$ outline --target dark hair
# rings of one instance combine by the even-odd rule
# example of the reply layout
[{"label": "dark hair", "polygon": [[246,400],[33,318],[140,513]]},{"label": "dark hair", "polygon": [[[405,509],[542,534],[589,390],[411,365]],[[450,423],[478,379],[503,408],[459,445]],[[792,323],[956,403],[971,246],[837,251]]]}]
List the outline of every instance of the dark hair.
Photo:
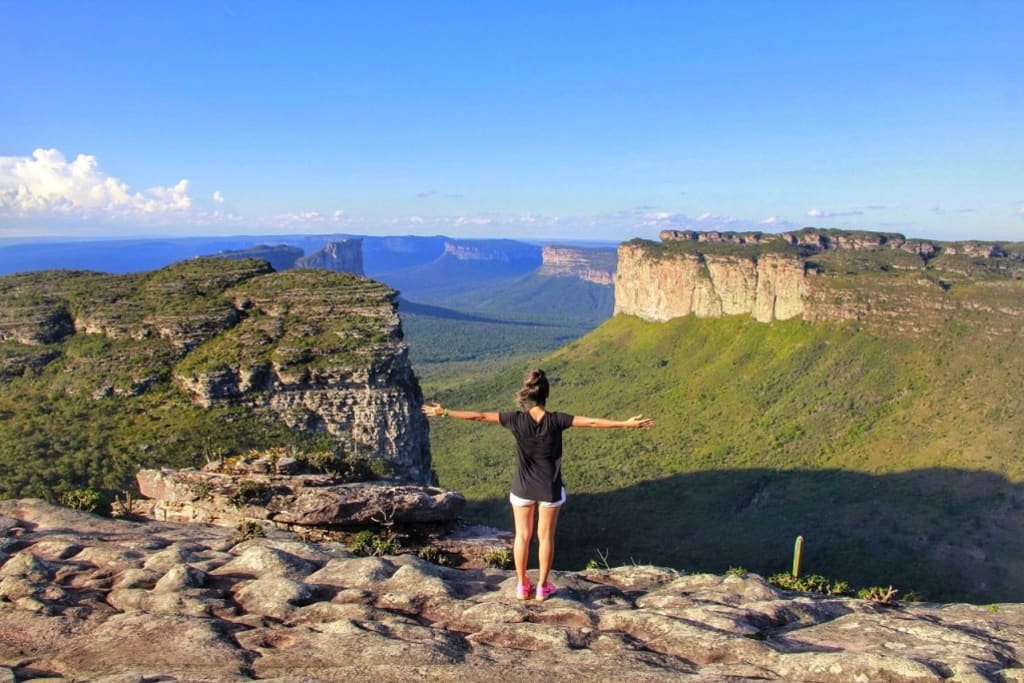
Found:
[{"label": "dark hair", "polygon": [[524,375],[523,384],[518,393],[517,398],[518,403],[522,408],[527,409],[535,405],[545,406],[549,393],[549,384],[545,372],[540,369],[532,369]]}]

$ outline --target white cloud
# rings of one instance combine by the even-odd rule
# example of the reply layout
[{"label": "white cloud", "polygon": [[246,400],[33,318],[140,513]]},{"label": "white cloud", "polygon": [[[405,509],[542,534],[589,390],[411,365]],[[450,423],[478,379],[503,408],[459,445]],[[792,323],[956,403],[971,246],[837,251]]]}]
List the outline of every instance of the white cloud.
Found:
[{"label": "white cloud", "polygon": [[438,192],[433,189],[427,189],[417,193],[417,197],[422,198],[428,198],[432,196]]},{"label": "white cloud", "polygon": [[224,202],[224,198],[221,192],[218,190],[213,193],[212,197],[213,201],[219,204]]},{"label": "white cloud", "polygon": [[494,221],[490,218],[482,216],[458,216],[452,224],[457,227],[465,225],[482,226],[491,225]]},{"label": "white cloud", "polygon": [[18,216],[45,214],[92,216],[103,214],[119,216],[135,216],[182,212],[190,209],[191,201],[188,192],[188,180],[184,179],[169,187],[159,186],[133,193],[124,181],[107,175],[100,168],[95,156],[80,154],[70,163],[59,150],[39,148],[29,157],[0,156],[0,215],[7,214]]},{"label": "white cloud", "polygon": [[817,208],[815,208],[808,211],[807,214],[809,217],[818,218],[847,217],[860,216],[864,215],[862,210],[829,211]]},{"label": "white cloud", "polygon": [[782,222],[778,217],[774,216],[770,216],[758,222],[759,226],[760,225],[770,226],[778,224]]}]

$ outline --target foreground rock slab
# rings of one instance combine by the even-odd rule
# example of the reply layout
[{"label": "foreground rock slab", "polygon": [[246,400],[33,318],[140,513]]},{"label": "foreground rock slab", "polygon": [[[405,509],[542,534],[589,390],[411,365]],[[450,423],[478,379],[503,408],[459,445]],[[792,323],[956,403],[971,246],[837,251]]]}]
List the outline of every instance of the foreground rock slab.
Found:
[{"label": "foreground rock slab", "polygon": [[261,538],[239,540],[231,528],[211,525],[111,520],[31,500],[0,501],[0,681],[48,680],[128,682],[169,681],[494,681],[514,676],[517,680],[632,681],[1024,681],[1024,605],[907,604],[888,607],[862,600],[821,597],[781,591],[757,576],[684,575],[666,568],[638,566],[555,574],[558,592],[545,603],[515,601],[513,572],[493,569],[457,570],[435,566],[413,556],[359,557],[337,543],[313,544],[279,530]]}]

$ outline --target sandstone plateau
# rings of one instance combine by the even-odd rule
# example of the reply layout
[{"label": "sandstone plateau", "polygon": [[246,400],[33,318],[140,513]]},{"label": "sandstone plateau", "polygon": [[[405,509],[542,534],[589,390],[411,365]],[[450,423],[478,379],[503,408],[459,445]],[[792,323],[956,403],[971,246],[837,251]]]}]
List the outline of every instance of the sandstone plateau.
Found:
[{"label": "sandstone plateau", "polygon": [[897,234],[810,229],[781,234],[662,231],[660,244],[639,239],[620,245],[615,280],[615,311],[658,322],[690,315],[705,319],[744,314],[764,323],[795,318],[811,322],[855,321],[882,330],[921,334],[938,328],[952,318],[983,311],[1004,317],[1006,329],[1015,329],[1024,315],[1021,292],[1024,275],[1024,245],[972,242],[949,243],[907,239]]},{"label": "sandstone plateau", "polygon": [[312,544],[277,530],[262,538],[242,539],[227,527],[108,519],[32,500],[0,500],[0,680],[97,681],[417,681],[571,680],[582,681],[1024,681],[1024,609],[1021,605],[907,604],[884,606],[866,601],[784,592],[754,575],[687,575],[651,565],[555,573],[558,593],[544,603],[514,600],[515,573],[500,569],[457,570],[436,566],[414,556],[360,557],[338,543]]}]

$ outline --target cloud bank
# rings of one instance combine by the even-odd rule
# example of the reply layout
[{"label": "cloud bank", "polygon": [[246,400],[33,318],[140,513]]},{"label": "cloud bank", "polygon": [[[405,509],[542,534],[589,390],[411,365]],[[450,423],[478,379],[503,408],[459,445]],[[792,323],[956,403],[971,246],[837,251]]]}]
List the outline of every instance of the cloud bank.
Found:
[{"label": "cloud bank", "polygon": [[183,179],[172,186],[159,186],[132,193],[126,182],[102,172],[95,156],[80,154],[69,162],[58,149],[35,149],[31,157],[0,156],[0,215],[28,216],[35,214],[51,214],[87,217],[101,213],[118,216],[143,216],[187,211],[193,204],[188,192],[188,179]]}]

